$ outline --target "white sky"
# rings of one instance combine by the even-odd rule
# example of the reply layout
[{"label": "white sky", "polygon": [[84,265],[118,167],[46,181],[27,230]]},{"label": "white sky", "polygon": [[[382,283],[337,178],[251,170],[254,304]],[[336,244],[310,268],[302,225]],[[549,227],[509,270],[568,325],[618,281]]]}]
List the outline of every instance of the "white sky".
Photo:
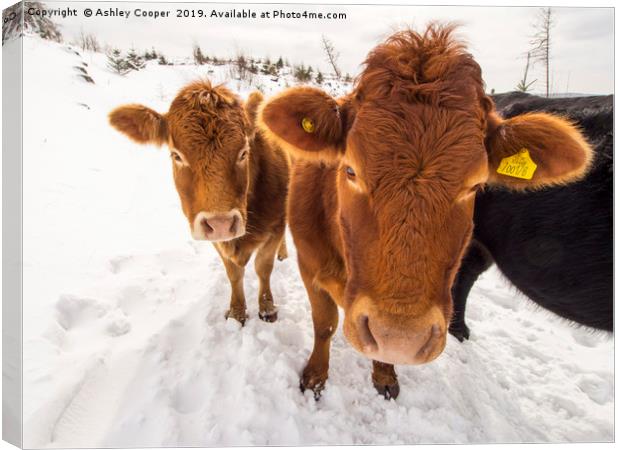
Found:
[{"label": "white sky", "polygon": [[[293,63],[303,63],[328,70],[321,46],[321,34],[325,34],[334,44],[340,53],[340,64],[344,72],[357,74],[367,52],[395,29],[408,25],[420,29],[430,20],[456,21],[462,24],[459,34],[469,43],[469,49],[481,66],[488,90],[499,92],[513,90],[523,73],[525,59],[539,7],[402,6],[371,5],[299,5],[187,4],[103,2],[48,2],[48,8],[77,7],[79,18],[56,19],[67,39],[83,30],[97,35],[102,42],[125,49],[134,46],[139,49],[155,48],[172,57],[190,56],[193,42],[198,42],[207,54],[228,57],[233,56],[239,48],[252,56],[276,58],[281,55]],[[599,94],[613,94],[614,42],[613,8],[557,8],[553,9],[556,24],[552,30],[552,91],[557,93],[572,92]],[[257,12],[274,10],[301,11],[346,12],[347,20],[256,19],[176,18],[175,9],[180,8],[226,11],[235,8],[240,9],[245,7]],[[85,18],[81,13],[86,7],[101,8],[171,10],[171,18],[155,20],[146,18]],[[530,71],[529,80],[538,79],[534,91],[544,90],[544,73],[540,64]]]}]

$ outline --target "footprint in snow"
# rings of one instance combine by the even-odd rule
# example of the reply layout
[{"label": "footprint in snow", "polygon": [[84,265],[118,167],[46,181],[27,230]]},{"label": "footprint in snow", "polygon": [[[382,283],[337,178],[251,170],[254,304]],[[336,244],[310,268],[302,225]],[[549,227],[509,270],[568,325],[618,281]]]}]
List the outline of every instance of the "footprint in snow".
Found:
[{"label": "footprint in snow", "polygon": [[77,296],[68,294],[60,295],[60,297],[56,304],[56,316],[58,324],[65,330],[68,331],[92,322],[102,320],[104,333],[112,337],[117,337],[128,333],[131,329],[131,324],[122,310],[118,308],[113,308],[107,304],[95,299]]},{"label": "footprint in snow", "polygon": [[513,295],[507,292],[499,292],[494,295],[490,295],[494,303],[503,308],[513,311],[518,311],[519,307],[517,298]]},{"label": "footprint in snow", "polygon": [[64,329],[68,330],[85,322],[94,320],[103,317],[108,311],[110,307],[97,300],[67,294],[61,295],[56,304],[57,316],[57,321]]},{"label": "footprint in snow", "polygon": [[124,270],[128,264],[132,261],[133,257],[131,256],[117,256],[119,257],[112,258],[109,262],[110,270],[113,274],[117,274]]},{"label": "footprint in snow", "polygon": [[592,348],[597,346],[600,342],[600,336],[597,332],[587,329],[583,327],[573,329],[571,333],[576,343],[586,347]]},{"label": "footprint in snow", "polygon": [[586,374],[581,376],[577,384],[578,387],[594,402],[600,405],[603,405],[613,401],[613,381],[611,378],[600,376],[596,374]]}]

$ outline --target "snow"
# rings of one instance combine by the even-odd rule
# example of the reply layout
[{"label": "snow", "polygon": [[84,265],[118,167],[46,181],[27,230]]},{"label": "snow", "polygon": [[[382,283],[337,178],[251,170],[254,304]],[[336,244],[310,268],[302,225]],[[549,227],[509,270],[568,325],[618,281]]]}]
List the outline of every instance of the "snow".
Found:
[{"label": "snow", "polygon": [[[174,188],[167,150],[135,145],[108,126],[106,114],[121,103],[138,102],[163,112],[181,85],[202,75],[224,82],[228,66],[161,66],[149,62],[145,70],[121,77],[106,70],[104,55],[71,51],[65,46],[29,36],[24,38],[25,125],[24,169],[24,438],[26,447],[108,447],[343,444],[613,441],[613,337],[568,324],[537,308],[506,284],[495,268],[484,274],[472,291],[467,316],[473,335],[463,345],[450,336],[445,352],[430,365],[397,368],[402,392],[397,400],[387,401],[377,395],[370,380],[371,362],[353,351],[338,329],[333,342],[329,380],[320,402],[299,391],[299,376],[311,349],[313,337],[309,304],[297,269],[294,245],[288,235],[289,260],[276,262],[271,285],[279,311],[279,320],[272,324],[258,320],[258,282],[251,262],[246,273],[246,292],[250,317],[244,328],[224,318],[231,290],[221,262],[209,243],[192,241]],[[268,77],[256,76],[268,94],[294,82],[287,76],[274,83]],[[246,97],[252,87],[234,81],[228,85]],[[84,67],[96,84],[87,83],[78,77],[75,67]]]}]

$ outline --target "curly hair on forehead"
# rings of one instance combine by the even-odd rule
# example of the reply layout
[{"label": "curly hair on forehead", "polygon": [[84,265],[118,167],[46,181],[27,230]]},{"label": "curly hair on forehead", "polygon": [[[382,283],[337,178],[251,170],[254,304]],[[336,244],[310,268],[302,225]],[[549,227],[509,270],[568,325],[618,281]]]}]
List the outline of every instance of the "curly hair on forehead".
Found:
[{"label": "curly hair on forehead", "polygon": [[203,80],[197,80],[184,87],[178,94],[173,103],[171,110],[176,102],[183,103],[185,107],[201,110],[208,113],[210,112],[215,113],[217,110],[229,107],[239,106],[241,102],[240,98],[230,90],[222,84],[213,85],[210,80],[205,79]]},{"label": "curly hair on forehead", "polygon": [[216,85],[205,79],[192,82],[181,90],[172,102],[168,115],[173,124],[171,128],[176,131],[177,135],[183,134],[185,140],[201,141],[206,140],[213,142],[219,145],[221,140],[229,136],[231,127],[239,127],[244,132],[249,132],[250,123],[240,98],[230,90],[222,84]]},{"label": "curly hair on forehead", "polygon": [[461,109],[470,109],[484,97],[484,87],[480,67],[466,50],[466,44],[453,36],[458,24],[441,24],[433,22],[421,33],[408,29],[395,33],[370,53],[364,63],[365,68],[356,81],[355,90],[359,100],[384,100],[401,99],[411,103],[425,103],[437,106]]}]

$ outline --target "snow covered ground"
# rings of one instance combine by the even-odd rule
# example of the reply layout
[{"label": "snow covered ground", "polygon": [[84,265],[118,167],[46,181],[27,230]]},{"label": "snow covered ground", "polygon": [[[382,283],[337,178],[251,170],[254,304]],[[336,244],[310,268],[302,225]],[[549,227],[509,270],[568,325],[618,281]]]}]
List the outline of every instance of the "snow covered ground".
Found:
[{"label": "snow covered ground", "polygon": [[[172,446],[516,442],[613,441],[613,338],[571,326],[536,308],[506,284],[496,270],[488,271],[473,289],[468,310],[472,339],[462,344],[450,337],[445,351],[433,364],[417,367],[397,367],[401,386],[400,398],[389,402],[377,395],[370,380],[371,363],[354,351],[339,331],[334,339],[329,382],[319,403],[299,390],[299,375],[312,348],[312,328],[308,300],[297,270],[295,251],[289,236],[290,259],[275,265],[272,288],[280,310],[278,323],[270,324],[257,320],[257,279],[251,269],[246,272],[246,288],[250,317],[244,328],[224,319],[230,288],[222,265],[210,244],[192,241],[172,180],[167,150],[137,146],[107,126],[107,112],[122,103],[139,102],[164,112],[179,87],[200,75],[223,81],[227,74],[225,65],[208,74],[209,67],[149,65],[147,69],[121,77],[106,70],[104,55],[76,53],[61,45],[26,36],[25,40],[24,255],[24,406],[26,447]],[[283,88],[265,77],[259,79],[267,93]],[[77,67],[83,67],[96,84],[81,81]],[[229,86],[247,95],[251,88],[234,82]]]}]

